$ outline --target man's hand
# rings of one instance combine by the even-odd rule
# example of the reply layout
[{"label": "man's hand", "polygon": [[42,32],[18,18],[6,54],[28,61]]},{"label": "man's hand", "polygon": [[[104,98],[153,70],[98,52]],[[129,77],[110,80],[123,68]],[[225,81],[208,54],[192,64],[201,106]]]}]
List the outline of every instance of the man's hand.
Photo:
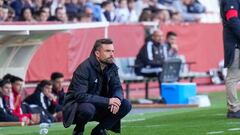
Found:
[{"label": "man's hand", "polygon": [[173,50],[178,51],[178,46],[176,44],[172,44],[174,45],[171,45],[172,49],[175,49]]},{"label": "man's hand", "polygon": [[32,114],[31,123],[32,125],[37,124],[40,122],[40,114]]},{"label": "man's hand", "polygon": [[23,122],[27,125],[31,124],[30,123],[30,119],[28,117],[24,116],[22,119],[22,123]]},{"label": "man's hand", "polygon": [[113,112],[111,113],[116,114],[119,110],[120,107],[119,106],[111,105],[110,108],[110,112]]},{"label": "man's hand", "polygon": [[117,98],[110,98],[109,101],[109,106],[113,106],[112,105],[120,107],[121,105],[121,101]]},{"label": "man's hand", "polygon": [[56,97],[51,93],[50,93],[46,95],[50,100],[51,101],[56,101]]}]

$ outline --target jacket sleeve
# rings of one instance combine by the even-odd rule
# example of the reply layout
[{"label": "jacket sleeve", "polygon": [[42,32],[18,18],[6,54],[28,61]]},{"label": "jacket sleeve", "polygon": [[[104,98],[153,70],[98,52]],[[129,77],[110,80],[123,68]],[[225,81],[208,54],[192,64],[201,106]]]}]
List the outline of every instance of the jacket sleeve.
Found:
[{"label": "jacket sleeve", "polygon": [[123,98],[123,91],[119,77],[118,72],[116,71],[114,71],[114,75],[111,77],[110,84],[110,89],[112,92],[112,97],[116,97],[120,99],[122,102]]},{"label": "jacket sleeve", "polygon": [[105,97],[100,96],[91,94],[88,93],[88,85],[89,85],[88,81],[89,75],[88,71],[84,70],[80,68],[81,69],[77,69],[77,70],[74,74],[72,79],[70,91],[71,89],[74,93],[74,99],[78,100],[76,101],[78,102],[83,103],[97,103],[104,104],[108,105],[109,101],[109,99]]},{"label": "jacket sleeve", "polygon": [[238,17],[239,4],[237,0],[226,0],[224,4],[223,10],[225,19],[226,19],[226,23],[225,27],[229,28],[236,36],[240,41],[240,21]]}]

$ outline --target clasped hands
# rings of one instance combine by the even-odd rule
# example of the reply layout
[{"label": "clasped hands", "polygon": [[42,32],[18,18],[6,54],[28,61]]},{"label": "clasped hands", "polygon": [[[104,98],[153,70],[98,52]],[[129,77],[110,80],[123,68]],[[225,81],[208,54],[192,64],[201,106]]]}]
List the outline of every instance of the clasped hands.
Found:
[{"label": "clasped hands", "polygon": [[117,98],[113,97],[114,98],[110,98],[109,101],[109,106],[110,112],[113,112],[111,113],[116,114],[118,112],[121,105],[121,101]]}]

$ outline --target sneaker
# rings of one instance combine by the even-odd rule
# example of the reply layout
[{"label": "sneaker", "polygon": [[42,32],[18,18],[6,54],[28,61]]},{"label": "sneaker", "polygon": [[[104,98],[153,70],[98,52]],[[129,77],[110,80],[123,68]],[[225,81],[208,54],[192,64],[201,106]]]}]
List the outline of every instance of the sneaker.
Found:
[{"label": "sneaker", "polygon": [[240,118],[240,110],[236,112],[228,111],[227,116],[227,118]]},{"label": "sneaker", "polygon": [[102,129],[94,128],[91,133],[91,135],[109,135],[106,130],[107,129]]}]

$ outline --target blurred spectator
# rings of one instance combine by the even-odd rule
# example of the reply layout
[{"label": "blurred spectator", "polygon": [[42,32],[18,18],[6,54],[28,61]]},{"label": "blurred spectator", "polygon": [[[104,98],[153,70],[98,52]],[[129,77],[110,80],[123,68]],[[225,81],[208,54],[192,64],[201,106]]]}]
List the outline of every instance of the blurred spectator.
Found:
[{"label": "blurred spectator", "polygon": [[200,20],[200,13],[204,13],[205,12],[205,8],[199,3],[195,1],[197,0],[177,0],[179,1],[174,1],[173,6],[175,7],[176,11],[180,13],[182,15],[183,21],[188,22],[199,22]]},{"label": "blurred spectator", "polygon": [[150,0],[149,5],[149,9],[151,9],[152,13],[155,13],[159,11],[160,10],[164,10],[169,9],[167,7],[159,3],[158,4],[158,0]]},{"label": "blurred spectator", "polygon": [[0,0],[0,7],[3,7],[4,5],[4,0]]},{"label": "blurred spectator", "polygon": [[170,20],[170,15],[168,10],[162,9],[163,10],[159,10],[154,13],[153,14],[152,18],[153,17],[151,20],[155,22],[162,23],[168,23],[172,20]]},{"label": "blurred spectator", "polygon": [[87,9],[85,8],[90,9],[91,9],[92,13],[93,21],[101,21],[101,6],[99,5],[95,5],[91,2],[89,1],[84,5],[84,9]]},{"label": "blurred spectator", "polygon": [[82,22],[87,23],[88,22],[92,22],[92,16],[88,14],[84,13],[80,13],[79,16],[79,22]]},{"label": "blurred spectator", "polygon": [[50,8],[48,6],[44,6],[40,8],[40,12],[44,11],[45,12],[48,19],[52,16],[51,15]]},{"label": "blurred spectator", "polygon": [[3,7],[0,7],[0,22],[3,22],[4,20],[4,12],[3,9],[4,11]]},{"label": "blurred spectator", "polygon": [[83,10],[78,3],[78,0],[70,0],[70,2],[69,3],[65,3],[66,11],[69,18],[69,19],[69,20],[73,20],[71,19],[70,18],[77,17],[78,14]]},{"label": "blurred spectator", "polygon": [[65,5],[65,0],[52,0],[51,7],[50,5],[51,12],[50,10],[51,14],[52,15],[56,15],[56,9],[59,8],[63,8],[66,12]]},{"label": "blurred spectator", "polygon": [[21,15],[23,8],[33,8],[34,4],[33,6],[32,0],[14,0],[10,5],[14,10],[17,17],[21,16]]},{"label": "blurred spectator", "polygon": [[100,5],[102,6],[101,19],[102,22],[107,22],[105,21],[110,22],[114,22],[116,17],[114,11],[114,6],[112,1],[105,1]]},{"label": "blurred spectator", "polygon": [[[43,6],[49,7],[50,8],[53,2],[53,0],[43,0]],[[50,10],[50,12],[51,12],[51,11]]]},{"label": "blurred spectator", "polygon": [[31,8],[23,8],[21,12],[21,14],[19,20],[19,21],[32,22],[36,22],[36,21],[33,17],[33,12]]},{"label": "blurred spectator", "polygon": [[55,16],[51,16],[49,19],[49,21],[57,21],[64,22],[64,23],[68,22],[68,20],[66,12],[64,8],[60,7],[58,7],[57,9],[56,7]]},{"label": "blurred spectator", "polygon": [[177,12],[172,12],[171,15],[171,22],[174,23],[181,23],[183,21],[182,18],[181,14],[180,13],[176,11]]},{"label": "blurred spectator", "polygon": [[206,8],[197,0],[192,0],[192,2],[188,7],[188,12],[191,13],[205,13],[206,12]]},{"label": "blurred spectator", "polygon": [[149,8],[149,0],[137,0],[135,5],[135,9],[136,9],[137,16],[140,16],[142,14],[143,10],[144,9]]},{"label": "blurred spectator", "polygon": [[135,0],[127,0],[129,13],[129,22],[137,22],[138,21],[138,17],[139,17],[137,14],[135,7],[137,7],[135,5],[135,3],[136,5]]},{"label": "blurred spectator", "polygon": [[84,8],[84,12],[86,15],[87,16],[92,19],[90,20],[92,21],[96,21],[96,17],[95,19],[92,8],[86,7]]},{"label": "blurred spectator", "polygon": [[48,13],[42,10],[41,11],[40,10],[37,18],[37,21],[42,22],[47,22],[48,20]]},{"label": "blurred spectator", "polygon": [[138,17],[137,16],[136,12],[134,8],[135,8],[135,1],[133,0],[120,0],[119,2],[119,6],[116,10],[116,22],[124,23],[131,22],[137,22]]},{"label": "blurred spectator", "polygon": [[41,9],[41,8],[43,5],[43,0],[34,0],[33,3],[33,7],[32,8],[34,13],[38,13]]},{"label": "blurred spectator", "polygon": [[147,22],[152,20],[152,13],[150,9],[146,8],[145,10],[144,8],[139,18],[139,22]]},{"label": "blurred spectator", "polygon": [[115,21],[117,22],[124,23],[128,22],[129,13],[127,4],[127,0],[119,0],[119,7],[115,10],[116,14],[116,20]]},{"label": "blurred spectator", "polygon": [[169,9],[169,10],[173,11],[174,10],[173,3],[175,1],[180,1],[178,0],[158,0],[158,2],[162,5],[163,5]]},{"label": "blurred spectator", "polygon": [[7,17],[5,21],[8,22],[16,21],[16,18],[14,9],[13,9],[10,7],[8,7],[8,13]]}]

